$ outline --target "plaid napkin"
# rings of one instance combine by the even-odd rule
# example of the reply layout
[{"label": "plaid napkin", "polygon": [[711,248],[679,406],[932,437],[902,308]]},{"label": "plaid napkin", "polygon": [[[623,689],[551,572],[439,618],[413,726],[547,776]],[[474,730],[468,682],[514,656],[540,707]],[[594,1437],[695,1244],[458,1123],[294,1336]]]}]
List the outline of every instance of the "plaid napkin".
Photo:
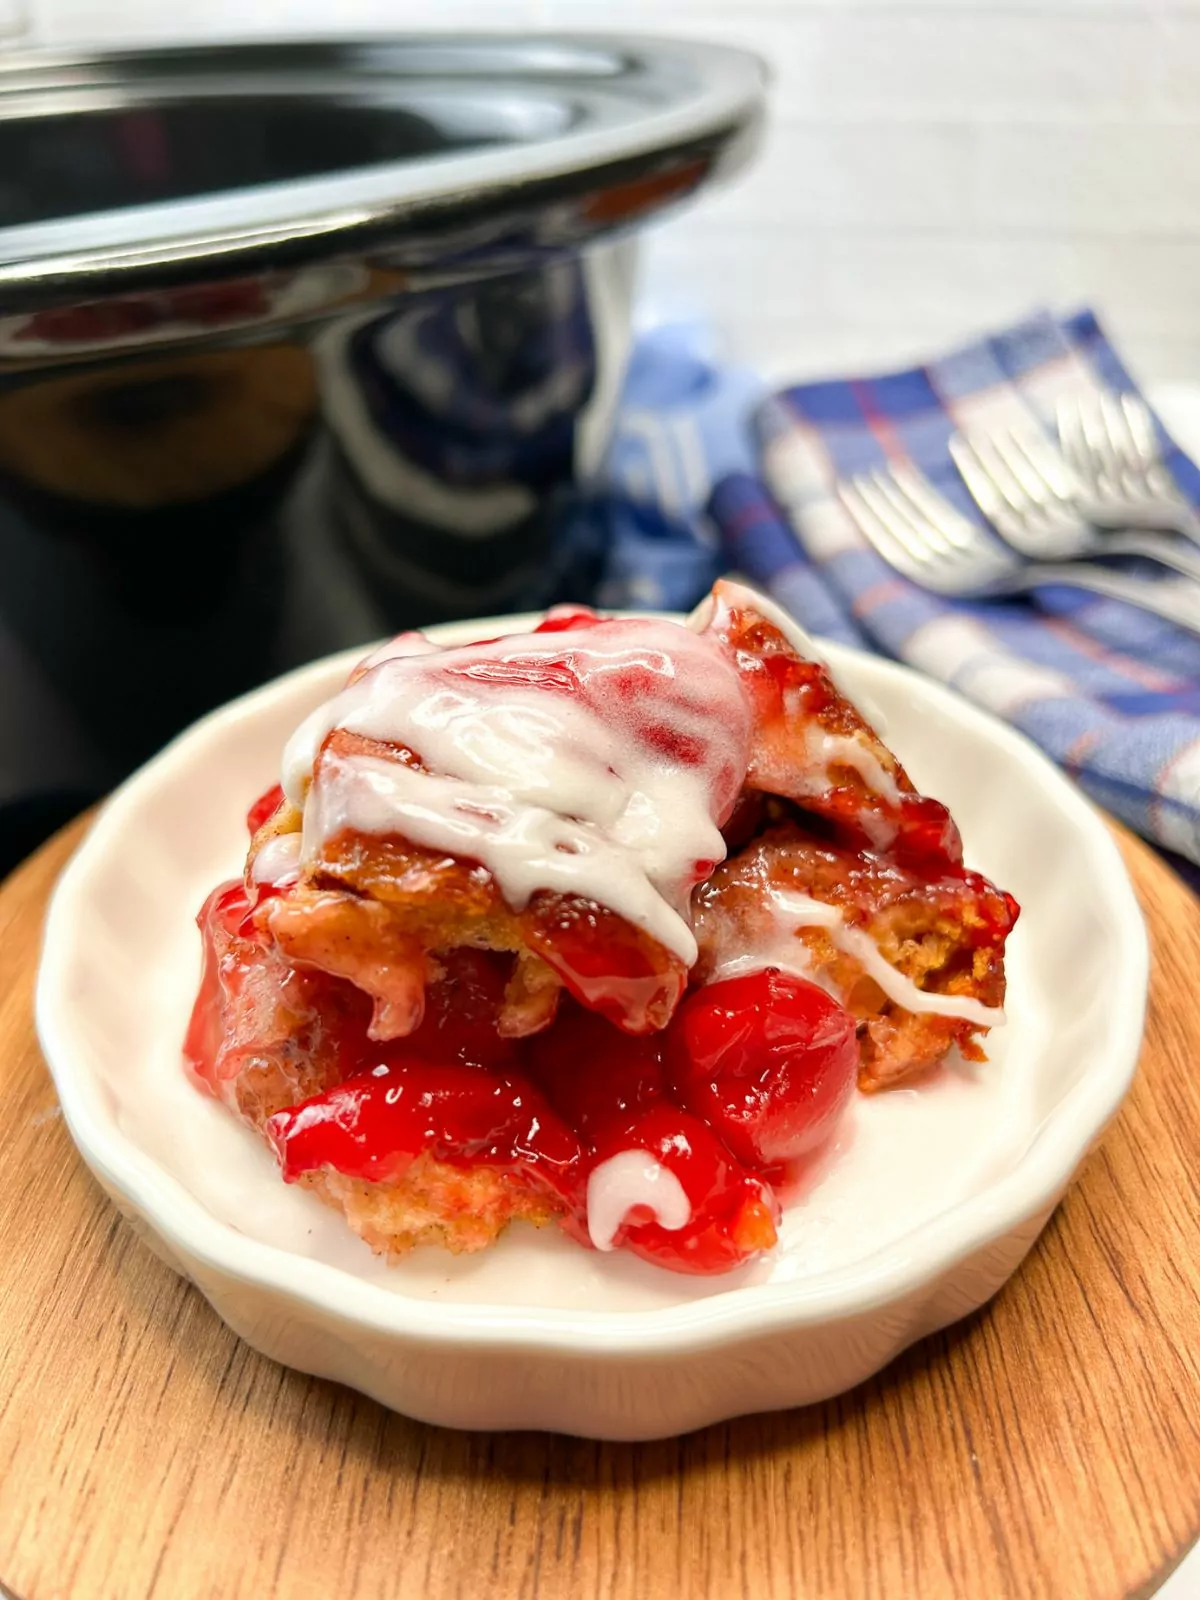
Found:
[{"label": "plaid napkin", "polygon": [[[752,374],[723,372],[671,332],[644,342],[630,375],[605,475],[592,507],[601,555],[592,593],[602,605],[687,606],[721,569],[736,569],[770,592],[812,631],[899,659],[945,682],[1029,735],[1099,803],[1164,850],[1200,863],[1200,639],[1127,605],[1068,588],[1047,587],[1022,600],[965,603],[934,596],[901,579],[864,543],[833,491],[834,479],[891,461],[910,460],[967,515],[979,516],[947,452],[951,435],[967,427],[1000,427],[1036,416],[1048,422],[1063,391],[1090,382],[1133,393],[1134,384],[1090,311],[1059,320],[1045,313],[914,369],[875,378],[806,384],[766,396]],[[1200,471],[1163,433],[1166,462],[1186,496],[1200,506]]]}]

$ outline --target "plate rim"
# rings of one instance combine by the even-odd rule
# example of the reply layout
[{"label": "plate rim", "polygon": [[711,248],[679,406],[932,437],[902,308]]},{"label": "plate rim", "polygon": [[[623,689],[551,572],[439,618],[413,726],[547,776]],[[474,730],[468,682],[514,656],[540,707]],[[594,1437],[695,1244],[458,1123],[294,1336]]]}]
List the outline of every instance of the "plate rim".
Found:
[{"label": "plate rim", "polygon": [[[73,945],[60,931],[113,836],[187,745],[227,722],[243,721],[288,687],[355,664],[370,647],[355,647],[303,665],[217,708],[185,730],[111,794],[54,886],[43,930],[35,996],[35,1028],[74,1142],[87,1165],[152,1227],[183,1260],[277,1295],[345,1325],[379,1334],[458,1347],[534,1348],[553,1354],[667,1356],[860,1316],[933,1285],[969,1257],[1049,1212],[1121,1104],[1135,1075],[1142,1039],[1149,978],[1149,947],[1144,920],[1118,845],[1098,810],[1029,739],[949,688],[899,663],[820,638],[835,674],[841,662],[913,689],[957,722],[978,720],[1004,752],[1039,779],[1086,839],[1103,872],[1095,875],[1115,916],[1124,984],[1115,990],[1104,1072],[1091,1067],[1045,1118],[1014,1165],[987,1187],[857,1262],[800,1282],[743,1285],[727,1294],[649,1309],[606,1311],[428,1301],[402,1295],[333,1266],[244,1235],[208,1211],[183,1183],[128,1139],[104,1109],[102,1086],[70,1039],[68,967]],[[434,638],[528,627],[542,612],[437,625],[424,630]]]}]

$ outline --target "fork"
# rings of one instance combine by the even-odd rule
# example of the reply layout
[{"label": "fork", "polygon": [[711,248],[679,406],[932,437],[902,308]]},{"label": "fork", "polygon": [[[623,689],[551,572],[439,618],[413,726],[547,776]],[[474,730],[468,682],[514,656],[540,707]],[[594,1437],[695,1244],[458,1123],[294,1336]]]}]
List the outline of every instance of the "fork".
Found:
[{"label": "fork", "polygon": [[1151,411],[1139,396],[1090,387],[1073,391],[1058,400],[1056,420],[1062,454],[1085,490],[1081,508],[1097,526],[1133,526],[1174,531],[1200,543],[1200,518],[1182,495],[1163,462],[1160,440]]},{"label": "fork", "polygon": [[1123,601],[1200,634],[1200,587],[1182,577],[1150,580],[1094,564],[1027,561],[955,508],[921,473],[907,465],[877,470],[838,483],[837,492],[846,511],[869,544],[897,573],[931,592],[957,598],[994,598],[1020,594],[1051,583],[1071,586]]},{"label": "fork", "polygon": [[1092,509],[1088,487],[1050,439],[1034,425],[988,433],[977,431],[951,438],[948,450],[974,500],[1002,539],[1030,559],[1073,559],[1083,555],[1141,556],[1200,581],[1200,552],[1171,533],[1137,530],[1101,532],[1082,508]]}]

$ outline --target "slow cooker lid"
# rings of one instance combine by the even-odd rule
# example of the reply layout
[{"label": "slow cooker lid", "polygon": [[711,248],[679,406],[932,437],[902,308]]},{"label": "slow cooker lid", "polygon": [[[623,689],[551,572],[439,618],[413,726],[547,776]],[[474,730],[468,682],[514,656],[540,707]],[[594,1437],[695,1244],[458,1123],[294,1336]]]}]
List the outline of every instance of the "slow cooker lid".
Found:
[{"label": "slow cooker lid", "polygon": [[625,177],[660,168],[665,157],[703,148],[712,159],[757,118],[765,76],[760,62],[745,52],[679,40],[457,35],[27,56],[0,65],[0,292],[99,274],[138,275],[220,253],[231,267],[264,255],[311,260],[372,231],[396,238],[411,229],[572,195],[615,171]]}]

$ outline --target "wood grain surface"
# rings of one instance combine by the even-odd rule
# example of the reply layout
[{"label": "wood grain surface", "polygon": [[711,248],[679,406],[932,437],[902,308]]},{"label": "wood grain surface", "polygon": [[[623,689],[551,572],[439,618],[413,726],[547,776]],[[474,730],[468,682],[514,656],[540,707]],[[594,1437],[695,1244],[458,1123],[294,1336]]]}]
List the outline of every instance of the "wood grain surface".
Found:
[{"label": "wood grain surface", "polygon": [[0,894],[0,1574],[22,1600],[302,1596],[456,1600],[620,1600],[833,1597],[1113,1600],[1149,1594],[1200,1532],[1200,908],[1180,882],[1137,841],[1121,838],[1154,934],[1155,963],[1146,1048],[1134,1093],[1021,1272],[988,1309],[916,1348],[859,1391],[816,1409],[739,1420],[676,1440],[623,1447],[535,1435],[463,1435],[410,1422],[347,1390],[279,1368],[240,1344],[200,1297],[148,1254],[102,1196],[70,1144],[33,1036],[30,995],[47,890],[82,831],[76,823],[9,879]]}]

